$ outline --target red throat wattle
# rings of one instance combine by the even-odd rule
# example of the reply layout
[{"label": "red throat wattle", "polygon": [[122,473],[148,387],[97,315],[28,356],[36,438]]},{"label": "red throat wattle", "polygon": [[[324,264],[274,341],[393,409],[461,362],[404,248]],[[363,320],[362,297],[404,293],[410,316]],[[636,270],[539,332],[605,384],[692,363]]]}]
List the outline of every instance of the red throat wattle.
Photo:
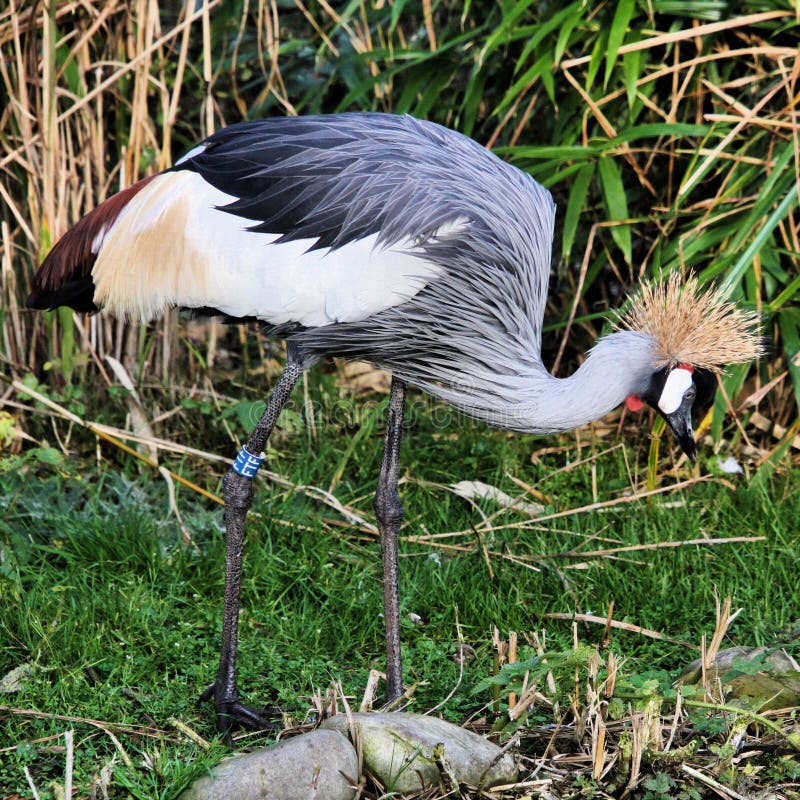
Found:
[{"label": "red throat wattle", "polygon": [[644,403],[638,395],[628,395],[625,400],[625,404],[628,410],[632,412],[636,412],[641,411],[644,406]]}]

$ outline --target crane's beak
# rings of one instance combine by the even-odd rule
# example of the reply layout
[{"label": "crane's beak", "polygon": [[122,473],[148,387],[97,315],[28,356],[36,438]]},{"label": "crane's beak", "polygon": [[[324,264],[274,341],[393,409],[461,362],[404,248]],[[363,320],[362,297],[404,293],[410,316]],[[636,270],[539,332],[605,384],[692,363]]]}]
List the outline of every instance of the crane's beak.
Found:
[{"label": "crane's beak", "polygon": [[694,401],[694,396],[683,400],[679,408],[669,414],[661,413],[679,445],[693,464],[696,460],[696,449],[691,414]]}]

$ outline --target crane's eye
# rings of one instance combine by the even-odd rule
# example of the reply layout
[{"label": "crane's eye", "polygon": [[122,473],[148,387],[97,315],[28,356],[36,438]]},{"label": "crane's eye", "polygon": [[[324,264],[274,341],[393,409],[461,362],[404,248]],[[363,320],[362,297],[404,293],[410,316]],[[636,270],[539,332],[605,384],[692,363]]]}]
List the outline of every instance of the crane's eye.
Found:
[{"label": "crane's eye", "polygon": [[688,388],[683,397],[684,401],[688,401],[693,404],[697,394],[697,389],[693,386]]}]

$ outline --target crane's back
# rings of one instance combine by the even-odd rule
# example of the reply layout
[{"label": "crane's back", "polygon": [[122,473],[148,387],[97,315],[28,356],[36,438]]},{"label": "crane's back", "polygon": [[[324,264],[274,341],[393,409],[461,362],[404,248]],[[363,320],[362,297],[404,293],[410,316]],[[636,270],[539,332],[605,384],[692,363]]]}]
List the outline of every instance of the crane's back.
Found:
[{"label": "crane's back", "polygon": [[550,195],[529,176],[507,164],[470,139],[438,125],[404,116],[354,113],[330,116],[268,119],[231,126],[209,137],[165,172],[137,184],[98,207],[62,237],[36,274],[29,305],[40,308],[66,304],[84,310],[106,308],[119,315],[148,320],[170,306],[217,310],[232,318],[258,318],[289,339],[292,352],[305,363],[328,353],[369,358],[417,382],[452,381],[459,375],[484,382],[485,374],[539,369],[540,332],[549,275],[554,209]]}]

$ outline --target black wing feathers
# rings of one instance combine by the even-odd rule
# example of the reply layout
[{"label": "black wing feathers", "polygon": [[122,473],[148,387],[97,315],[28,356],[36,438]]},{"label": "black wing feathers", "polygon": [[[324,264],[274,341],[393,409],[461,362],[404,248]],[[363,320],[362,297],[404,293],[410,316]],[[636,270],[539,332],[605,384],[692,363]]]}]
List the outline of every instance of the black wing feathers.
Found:
[{"label": "black wing feathers", "polygon": [[334,247],[377,233],[392,241],[405,236],[418,237],[434,226],[419,216],[427,202],[436,218],[453,219],[460,213],[440,200],[433,204],[430,189],[415,175],[419,168],[424,172],[437,159],[448,160],[441,143],[448,135],[466,141],[462,136],[408,117],[374,114],[345,114],[325,117],[275,118],[234,125],[206,139],[207,149],[175,167],[196,171],[214,187],[238,199],[222,207],[225,211],[256,222],[250,230],[281,235],[279,242],[303,239],[316,240],[312,249]]}]

